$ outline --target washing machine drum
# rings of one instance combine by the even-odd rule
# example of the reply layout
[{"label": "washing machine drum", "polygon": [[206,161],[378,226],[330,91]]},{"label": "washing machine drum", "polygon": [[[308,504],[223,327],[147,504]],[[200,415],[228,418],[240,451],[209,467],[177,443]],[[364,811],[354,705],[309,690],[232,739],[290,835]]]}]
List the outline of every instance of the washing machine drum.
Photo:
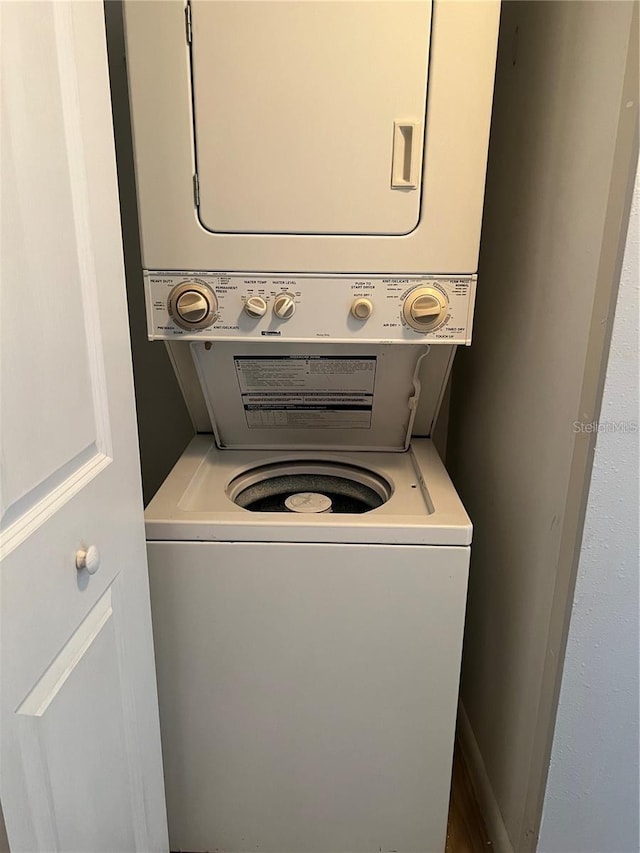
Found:
[{"label": "washing machine drum", "polygon": [[368,512],[381,506],[390,498],[392,490],[390,484],[381,476],[365,468],[326,461],[309,461],[305,460],[264,465],[246,471],[232,480],[227,490],[228,496],[239,506],[251,512],[273,512],[315,514],[330,512],[355,514]]}]

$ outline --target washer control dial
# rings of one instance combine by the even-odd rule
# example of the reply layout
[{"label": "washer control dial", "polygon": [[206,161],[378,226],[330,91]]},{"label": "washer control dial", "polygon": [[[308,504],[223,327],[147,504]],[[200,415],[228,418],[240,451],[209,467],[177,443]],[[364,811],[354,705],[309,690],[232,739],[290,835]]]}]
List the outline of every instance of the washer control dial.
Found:
[{"label": "washer control dial", "polygon": [[351,315],[358,320],[366,320],[373,314],[373,304],[371,300],[363,297],[359,297],[354,300],[351,306]]},{"label": "washer control dial", "polygon": [[181,319],[190,324],[197,323],[206,317],[209,311],[209,303],[205,296],[196,291],[185,291],[176,299],[176,311]]},{"label": "washer control dial", "polygon": [[274,300],[273,312],[278,319],[288,319],[292,317],[296,309],[294,298],[290,293],[279,293]]},{"label": "washer control dial", "polygon": [[186,330],[196,330],[208,327],[216,319],[217,300],[213,291],[204,283],[186,281],[177,285],[171,290],[168,300],[168,311],[176,325]]},{"label": "washer control dial", "polygon": [[432,286],[419,286],[410,292],[403,303],[403,316],[408,325],[416,331],[427,333],[437,329],[446,319],[448,308],[448,303],[445,295],[440,289]]},{"label": "washer control dial", "polygon": [[265,299],[260,296],[249,296],[244,303],[244,310],[247,315],[255,319],[263,317],[267,310],[267,304]]}]

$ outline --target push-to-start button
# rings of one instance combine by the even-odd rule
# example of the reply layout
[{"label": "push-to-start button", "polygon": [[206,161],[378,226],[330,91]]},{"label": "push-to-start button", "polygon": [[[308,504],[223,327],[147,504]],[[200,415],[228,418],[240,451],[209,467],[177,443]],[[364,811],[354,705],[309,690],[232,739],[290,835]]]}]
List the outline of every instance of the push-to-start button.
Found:
[{"label": "push-to-start button", "polygon": [[351,306],[351,313],[354,318],[363,321],[368,319],[372,314],[374,309],[372,301],[370,299],[363,297],[359,297],[354,300]]}]

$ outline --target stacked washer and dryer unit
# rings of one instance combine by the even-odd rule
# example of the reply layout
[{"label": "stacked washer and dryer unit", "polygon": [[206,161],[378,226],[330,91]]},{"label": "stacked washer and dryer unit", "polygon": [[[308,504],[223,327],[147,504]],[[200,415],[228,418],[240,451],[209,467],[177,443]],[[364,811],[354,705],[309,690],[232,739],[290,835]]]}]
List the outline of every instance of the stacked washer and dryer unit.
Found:
[{"label": "stacked washer and dryer unit", "polygon": [[456,346],[470,344],[499,14],[498,2],[429,0],[193,0],[125,0],[125,24],[149,338],[166,342],[198,433],[149,506],[146,520],[171,850],[288,853],[433,853],[444,849],[472,526],[429,439]]}]

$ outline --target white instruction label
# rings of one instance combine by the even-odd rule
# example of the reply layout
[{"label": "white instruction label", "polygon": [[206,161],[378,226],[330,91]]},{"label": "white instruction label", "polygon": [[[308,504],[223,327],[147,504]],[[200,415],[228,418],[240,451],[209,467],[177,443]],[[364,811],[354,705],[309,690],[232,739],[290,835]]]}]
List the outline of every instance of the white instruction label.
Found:
[{"label": "white instruction label", "polygon": [[248,427],[257,429],[274,428],[324,429],[328,428],[355,429],[369,429],[371,425],[377,356],[253,356],[233,358]]}]

